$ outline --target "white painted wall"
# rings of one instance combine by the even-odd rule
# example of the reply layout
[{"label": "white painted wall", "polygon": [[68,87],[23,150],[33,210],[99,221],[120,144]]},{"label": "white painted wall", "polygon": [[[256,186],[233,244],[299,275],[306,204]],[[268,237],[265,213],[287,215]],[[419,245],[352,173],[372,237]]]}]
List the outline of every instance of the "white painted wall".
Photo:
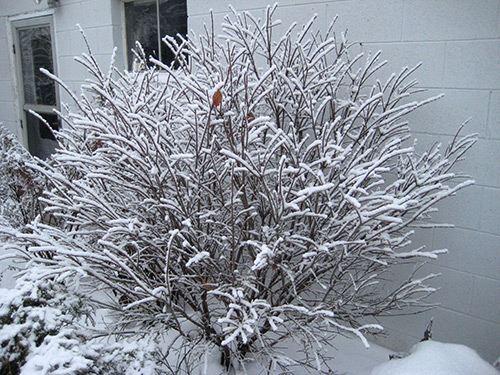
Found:
[{"label": "white painted wall", "polygon": [[15,102],[17,98],[14,91],[13,82],[14,75],[13,74],[11,60],[10,62],[11,46],[12,42],[8,38],[9,30],[6,15],[6,2],[0,2],[0,122],[8,129],[20,139],[21,139],[21,133]]},{"label": "white painted wall", "polygon": [[[390,62],[381,72],[382,79],[406,66],[423,65],[415,74],[422,88],[429,89],[421,98],[444,92],[444,98],[423,108],[409,118],[413,132],[422,147],[438,141],[447,143],[465,119],[472,118],[465,132],[478,132],[480,140],[459,168],[473,176],[477,184],[439,206],[441,211],[435,215],[436,221],[454,223],[457,228],[429,230],[415,235],[415,245],[426,244],[432,248],[449,248],[449,253],[422,270],[443,275],[433,283],[441,288],[432,298],[442,306],[423,314],[381,320],[389,335],[377,341],[395,350],[405,350],[421,339],[429,319],[434,316],[434,339],[443,341],[462,343],[475,348],[485,359],[492,361],[500,355],[500,18],[500,0],[351,0],[337,1],[315,0],[281,0],[278,16],[286,26],[294,21],[304,23],[317,13],[319,28],[325,28],[338,13],[337,31],[347,30],[350,41],[362,42],[362,52],[383,50],[382,57]],[[216,31],[219,31],[228,2],[220,0],[188,0],[189,27],[201,33],[203,23],[209,21],[208,10],[213,8]],[[262,18],[264,8],[274,1],[256,0],[232,0],[232,5],[238,10],[250,10],[256,15]],[[397,271],[392,275],[396,279],[403,276]]]},{"label": "white painted wall", "polygon": [[[412,129],[422,145],[449,140],[463,121],[472,116],[466,132],[479,132],[480,140],[462,165],[462,170],[472,175],[477,184],[440,205],[441,211],[435,216],[437,221],[455,223],[457,228],[433,230],[417,234],[415,244],[426,244],[433,248],[448,248],[450,253],[427,267],[426,271],[442,273],[441,278],[434,283],[442,289],[432,298],[442,303],[438,309],[416,316],[409,316],[380,320],[387,328],[388,336],[378,341],[396,350],[405,350],[420,339],[430,316],[434,317],[434,336],[436,340],[464,343],[476,349],[486,359],[491,361],[500,354],[500,17],[500,0],[283,0],[277,14],[285,25],[295,21],[305,23],[314,13],[318,14],[318,27],[323,28],[338,14],[337,30],[342,31],[347,28],[349,40],[362,42],[360,49],[366,52],[381,50],[389,63],[382,73],[386,75],[422,61],[423,65],[415,75],[421,87],[429,89],[426,96],[445,92],[445,98],[422,109],[410,118]],[[85,47],[74,24],[81,23],[98,58],[106,67],[113,45],[118,47],[118,63],[125,66],[121,0],[60,0],[60,5],[54,12],[59,75],[77,92],[86,72],[73,61],[73,56],[81,53]],[[18,120],[8,37],[8,17],[47,8],[46,0],[37,7],[32,0],[0,0],[0,122],[19,135]],[[202,31],[202,23],[209,21],[208,10],[212,8],[218,31],[229,2],[221,0],[188,0],[189,27],[197,32]],[[245,9],[262,16],[264,7],[274,1],[256,0],[232,0],[232,4],[239,10]],[[402,275],[395,273],[394,279]]]},{"label": "white painted wall", "polygon": [[[81,84],[89,76],[81,65],[74,61],[74,56],[80,56],[83,52],[87,53],[87,48],[81,34],[76,25],[79,24],[83,29],[91,47],[93,54],[103,70],[107,72],[113,48],[117,46],[117,55],[116,60],[117,66],[121,69],[125,69],[125,46],[123,30],[123,2],[116,0],[60,0],[61,5],[57,7],[54,17],[57,36],[58,74],[73,91],[79,92]],[[68,96],[63,94],[61,100],[66,103],[70,102]]]}]

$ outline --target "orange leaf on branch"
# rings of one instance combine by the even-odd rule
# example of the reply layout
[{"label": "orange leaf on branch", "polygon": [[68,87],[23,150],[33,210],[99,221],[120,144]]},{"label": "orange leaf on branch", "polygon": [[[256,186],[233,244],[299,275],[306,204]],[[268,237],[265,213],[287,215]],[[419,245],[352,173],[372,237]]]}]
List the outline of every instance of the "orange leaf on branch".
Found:
[{"label": "orange leaf on branch", "polygon": [[253,113],[249,112],[251,113],[248,113],[247,118],[247,122],[250,123],[255,120],[255,115],[254,117]]},{"label": "orange leaf on branch", "polygon": [[213,98],[213,105],[216,107],[220,105],[222,101],[222,94],[220,90],[217,90],[214,94],[212,100]]}]

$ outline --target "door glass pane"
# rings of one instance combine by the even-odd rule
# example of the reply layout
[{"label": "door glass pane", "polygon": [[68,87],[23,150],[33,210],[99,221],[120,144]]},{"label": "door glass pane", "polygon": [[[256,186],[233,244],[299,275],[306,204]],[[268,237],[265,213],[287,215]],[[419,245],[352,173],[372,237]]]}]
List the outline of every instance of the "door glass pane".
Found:
[{"label": "door glass pane", "polygon": [[[31,154],[42,159],[48,158],[54,151],[57,145],[57,143],[52,133],[45,124],[36,117],[27,112],[26,115],[28,130],[28,146]],[[56,114],[43,114],[42,116],[49,124],[53,130],[59,130],[59,120]]]},{"label": "door glass pane", "polygon": [[25,102],[29,104],[56,105],[56,98],[55,85],[54,81],[41,72],[39,68],[44,68],[53,73],[53,61],[51,37],[49,25],[43,25],[26,28],[18,29],[18,34],[22,68]]}]

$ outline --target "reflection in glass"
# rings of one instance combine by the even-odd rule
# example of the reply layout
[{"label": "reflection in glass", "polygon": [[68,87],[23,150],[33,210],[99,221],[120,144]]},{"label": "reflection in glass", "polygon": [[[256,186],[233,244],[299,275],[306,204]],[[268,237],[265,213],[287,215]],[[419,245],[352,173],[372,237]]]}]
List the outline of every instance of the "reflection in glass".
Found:
[{"label": "reflection in glass", "polygon": [[[159,9],[160,35],[162,38],[166,35],[175,36],[179,34],[187,36],[187,13],[186,0],[134,0],[136,1],[125,3],[126,26],[129,68],[131,67],[134,57],[131,51],[135,46],[135,41],[139,41],[144,49],[146,57],[152,56],[158,60],[160,47],[158,43],[158,34],[157,1]],[[174,56],[167,46],[162,43],[161,48],[161,61],[168,64],[173,60]]]},{"label": "reflection in glass", "polygon": [[46,25],[19,29],[18,32],[24,89],[25,102],[29,104],[56,105],[55,82],[40,71],[40,68],[44,68],[53,73],[52,47],[51,43],[50,26]]}]

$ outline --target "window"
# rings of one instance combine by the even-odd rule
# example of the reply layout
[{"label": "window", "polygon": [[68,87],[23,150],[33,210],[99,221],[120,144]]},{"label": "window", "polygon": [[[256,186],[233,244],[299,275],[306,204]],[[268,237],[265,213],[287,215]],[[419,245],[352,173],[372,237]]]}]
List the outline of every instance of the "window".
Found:
[{"label": "window", "polygon": [[175,36],[179,34],[187,36],[187,11],[186,0],[135,0],[130,2],[125,3],[125,9],[127,44],[127,51],[129,69],[131,69],[134,60],[134,56],[131,50],[135,47],[135,42],[139,41],[143,48],[147,57],[152,56],[166,64],[171,63],[174,57],[172,53],[166,45],[162,42],[162,38],[166,35]]}]

